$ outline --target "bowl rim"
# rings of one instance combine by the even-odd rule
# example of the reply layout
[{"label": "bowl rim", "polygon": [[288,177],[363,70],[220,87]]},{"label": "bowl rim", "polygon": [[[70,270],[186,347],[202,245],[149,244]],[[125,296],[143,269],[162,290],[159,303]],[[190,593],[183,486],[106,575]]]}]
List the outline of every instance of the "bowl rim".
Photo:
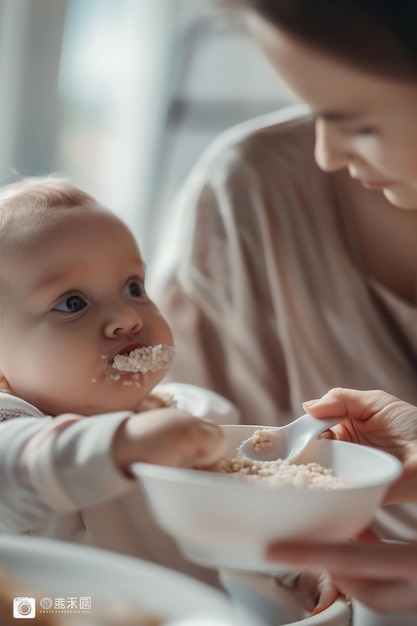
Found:
[{"label": "bowl rim", "polygon": [[343,488],[329,489],[317,487],[312,488],[307,486],[273,486],[256,482],[240,481],[226,474],[217,473],[213,471],[202,469],[183,468],[138,462],[131,465],[131,470],[134,475],[140,478],[162,479],[166,482],[177,483],[178,481],[197,486],[215,486],[224,490],[228,489],[232,486],[236,489],[241,490],[272,493],[270,492],[285,492],[309,494],[344,494],[354,491],[364,491],[373,489],[382,485],[390,485],[399,477],[402,471],[402,464],[397,458],[386,452],[369,446],[336,440],[323,439],[319,442],[327,442],[323,445],[352,446],[362,449],[366,448],[371,454],[384,458],[390,465],[390,474],[379,480],[375,480],[369,484],[353,485],[344,486]]}]

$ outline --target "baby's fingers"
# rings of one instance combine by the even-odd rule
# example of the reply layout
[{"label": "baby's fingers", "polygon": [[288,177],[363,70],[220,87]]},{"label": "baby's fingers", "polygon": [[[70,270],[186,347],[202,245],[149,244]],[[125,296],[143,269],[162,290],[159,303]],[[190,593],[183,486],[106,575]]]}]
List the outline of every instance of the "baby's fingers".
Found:
[{"label": "baby's fingers", "polygon": [[122,423],[115,435],[113,443],[113,452],[116,463],[121,469],[128,470],[131,463],[140,462],[179,467],[207,466],[217,462],[224,454],[226,445],[224,432],[217,424],[194,416],[185,411],[171,408],[166,408],[145,412],[131,417]]},{"label": "baby's fingers", "polygon": [[199,418],[193,418],[194,422],[185,436],[180,449],[180,455],[178,464],[182,467],[196,467],[203,468],[215,465],[224,455],[226,451],[226,440],[224,432],[221,427],[213,422]]}]

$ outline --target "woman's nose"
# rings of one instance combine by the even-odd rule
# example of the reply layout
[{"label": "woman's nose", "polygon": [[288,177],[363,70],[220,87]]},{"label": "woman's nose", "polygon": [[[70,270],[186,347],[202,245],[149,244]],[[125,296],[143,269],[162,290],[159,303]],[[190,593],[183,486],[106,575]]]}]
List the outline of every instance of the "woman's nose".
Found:
[{"label": "woman's nose", "polygon": [[140,315],[132,306],[126,305],[114,311],[110,318],[106,322],[104,326],[104,333],[107,338],[112,338],[120,336],[133,334],[138,332],[142,329],[143,321]]},{"label": "woman's nose", "polygon": [[316,162],[321,169],[327,172],[335,171],[346,167],[352,159],[351,146],[349,140],[333,123],[320,119],[315,122],[315,158]]}]

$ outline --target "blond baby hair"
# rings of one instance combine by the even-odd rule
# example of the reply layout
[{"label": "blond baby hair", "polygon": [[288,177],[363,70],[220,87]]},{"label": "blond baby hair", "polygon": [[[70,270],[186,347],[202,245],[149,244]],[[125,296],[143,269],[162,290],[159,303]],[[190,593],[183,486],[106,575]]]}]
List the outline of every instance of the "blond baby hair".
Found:
[{"label": "blond baby hair", "polygon": [[79,211],[103,209],[93,197],[80,189],[67,180],[51,176],[43,178],[26,178],[0,189],[0,253],[9,253],[28,243],[42,231],[53,227],[62,217],[62,211],[73,210]]}]

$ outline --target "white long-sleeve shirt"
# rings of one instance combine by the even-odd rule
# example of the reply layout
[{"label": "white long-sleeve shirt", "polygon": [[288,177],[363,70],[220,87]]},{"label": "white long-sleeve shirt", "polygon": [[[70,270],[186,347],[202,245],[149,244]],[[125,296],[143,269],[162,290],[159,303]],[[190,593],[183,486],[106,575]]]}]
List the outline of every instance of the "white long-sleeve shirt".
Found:
[{"label": "white long-sleeve shirt", "polygon": [[[6,533],[39,535],[64,540],[80,542],[150,560],[179,570],[215,584],[217,576],[215,572],[198,567],[184,560],[172,540],[158,528],[150,513],[139,481],[128,477],[115,466],[111,453],[113,435],[121,423],[129,416],[129,412],[110,413],[86,418],[72,415],[63,415],[53,418],[45,415],[38,409],[18,397],[0,392],[0,531]],[[212,392],[189,385],[170,383],[159,385],[155,391],[172,395],[178,407],[220,423],[237,423],[239,414],[232,404]]]}]

